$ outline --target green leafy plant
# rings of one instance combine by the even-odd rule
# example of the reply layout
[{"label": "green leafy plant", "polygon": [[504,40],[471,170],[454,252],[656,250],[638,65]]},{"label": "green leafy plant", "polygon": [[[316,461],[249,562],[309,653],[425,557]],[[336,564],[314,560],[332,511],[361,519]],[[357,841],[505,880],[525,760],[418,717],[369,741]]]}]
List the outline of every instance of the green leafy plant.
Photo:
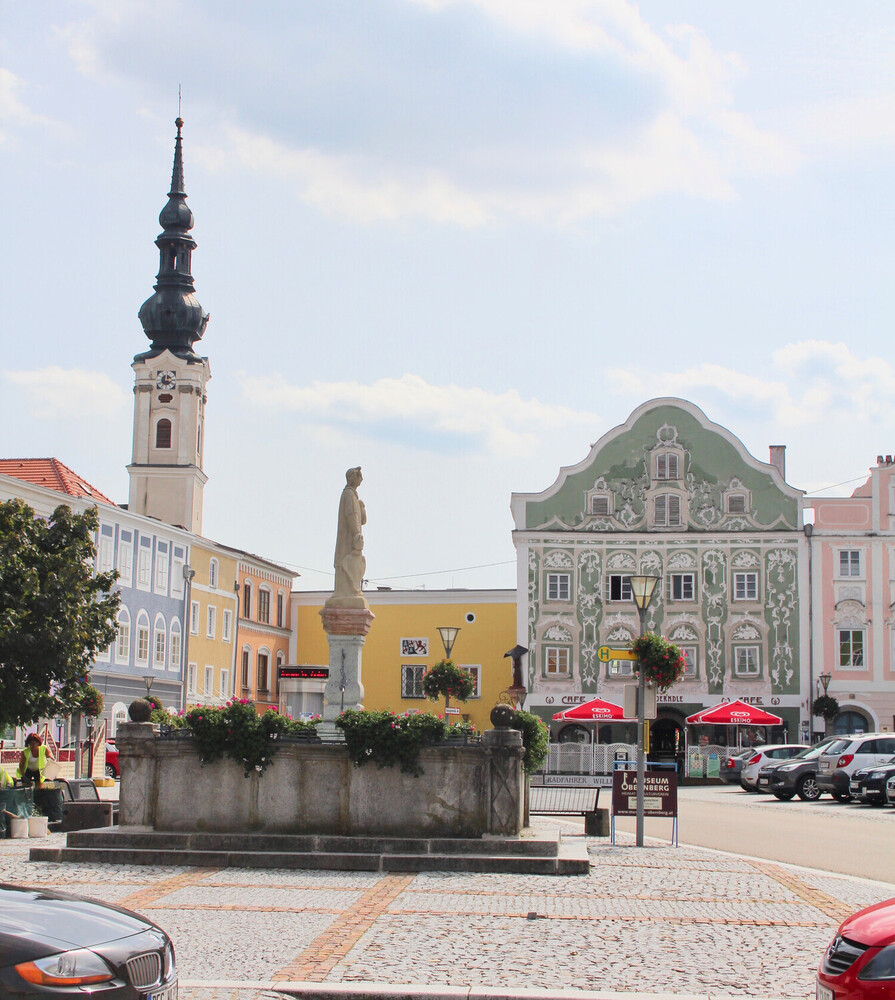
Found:
[{"label": "green leafy plant", "polygon": [[282,736],[297,736],[316,731],[317,721],[301,722],[279,714],[271,709],[259,716],[249,701],[233,699],[223,707],[195,706],[182,717],[194,735],[202,765],[226,756],[243,765],[246,778],[253,773],[263,774],[272,761],[276,748],[276,740]]},{"label": "green leafy plant", "polygon": [[838,701],[835,697],[824,694],[818,697],[812,702],[812,711],[813,715],[823,718],[826,722],[833,722],[841,709]]},{"label": "green leafy plant", "polygon": [[82,693],[79,700],[79,710],[83,715],[97,717],[101,715],[104,705],[104,701],[102,693],[94,686],[89,684],[85,684],[82,689]]},{"label": "green leafy plant", "polygon": [[642,672],[646,680],[654,684],[659,691],[665,691],[683,677],[686,669],[686,658],[679,646],[655,633],[647,633],[636,638],[632,645],[632,650],[638,658],[635,664],[635,669],[638,673]]},{"label": "green leafy plant", "polygon": [[511,728],[521,731],[524,751],[522,763],[523,769],[527,774],[536,771],[542,767],[547,758],[549,745],[549,730],[545,723],[537,716],[523,710],[516,710],[510,723]]},{"label": "green leafy plant", "polygon": [[164,707],[161,701],[157,696],[148,693],[144,696],[144,700],[148,701],[154,710],[164,710]]},{"label": "green leafy plant", "polygon": [[425,695],[432,701],[452,697],[459,701],[466,701],[475,692],[475,680],[471,672],[457,665],[451,660],[443,660],[434,664],[424,675],[422,685]]},{"label": "green leafy plant", "polygon": [[380,768],[398,766],[402,772],[418,776],[424,772],[419,764],[419,754],[422,746],[439,743],[456,735],[470,735],[475,729],[468,723],[449,724],[443,719],[427,713],[397,715],[389,711],[362,711],[350,709],[343,712],[334,723],[343,732],[350,757],[358,768],[374,761]]}]

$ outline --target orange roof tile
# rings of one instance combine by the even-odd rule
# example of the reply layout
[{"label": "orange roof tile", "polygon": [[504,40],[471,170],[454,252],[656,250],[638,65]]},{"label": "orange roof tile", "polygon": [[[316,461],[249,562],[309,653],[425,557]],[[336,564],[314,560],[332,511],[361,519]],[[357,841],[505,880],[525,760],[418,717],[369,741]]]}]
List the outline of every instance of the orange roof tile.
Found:
[{"label": "orange roof tile", "polygon": [[59,460],[54,458],[41,459],[0,459],[0,473],[36,485],[57,491],[75,497],[84,497],[114,506],[115,502],[107,497]]}]

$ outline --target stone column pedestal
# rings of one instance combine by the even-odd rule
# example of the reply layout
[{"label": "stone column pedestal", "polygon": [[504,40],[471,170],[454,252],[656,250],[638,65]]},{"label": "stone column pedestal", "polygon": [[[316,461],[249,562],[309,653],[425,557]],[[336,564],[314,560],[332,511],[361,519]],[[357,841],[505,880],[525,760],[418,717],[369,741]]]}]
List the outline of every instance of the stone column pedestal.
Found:
[{"label": "stone column pedestal", "polygon": [[118,724],[116,745],[119,751],[120,782],[119,787],[119,825],[124,826],[152,826],[154,806],[157,737],[160,729],[159,725],[151,722],[130,722]]},{"label": "stone column pedestal", "polygon": [[327,602],[320,614],[329,645],[329,677],[324,692],[323,724],[319,728],[321,734],[332,734],[336,732],[333,724],[343,709],[363,709],[364,689],[362,683],[362,648],[374,617],[369,608],[334,606]]}]

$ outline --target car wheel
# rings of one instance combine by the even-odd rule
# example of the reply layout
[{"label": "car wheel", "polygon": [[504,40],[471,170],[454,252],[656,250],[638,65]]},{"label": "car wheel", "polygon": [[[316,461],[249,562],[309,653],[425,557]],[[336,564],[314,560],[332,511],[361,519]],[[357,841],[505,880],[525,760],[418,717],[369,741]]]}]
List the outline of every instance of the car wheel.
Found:
[{"label": "car wheel", "polygon": [[831,794],[834,799],[839,802],[850,802],[852,799],[851,793],[833,792]]},{"label": "car wheel", "polygon": [[812,775],[807,775],[800,780],[796,791],[801,800],[806,801],[813,801],[818,800],[822,793],[817,785],[816,778]]},{"label": "car wheel", "polygon": [[791,800],[794,796],[795,792],[773,792],[774,796],[781,801],[787,801]]},{"label": "car wheel", "polygon": [[105,766],[105,771],[106,777],[113,778],[113,779],[117,778],[117,773],[113,765],[107,763]]}]

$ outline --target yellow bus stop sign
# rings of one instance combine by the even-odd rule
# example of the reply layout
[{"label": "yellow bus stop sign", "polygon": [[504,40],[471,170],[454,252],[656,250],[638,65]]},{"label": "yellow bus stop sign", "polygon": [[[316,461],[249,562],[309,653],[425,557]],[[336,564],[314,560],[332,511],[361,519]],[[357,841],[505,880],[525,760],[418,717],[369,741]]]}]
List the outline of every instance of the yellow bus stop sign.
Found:
[{"label": "yellow bus stop sign", "polygon": [[626,660],[637,661],[637,656],[633,651],[626,649],[617,649],[607,646],[600,646],[597,651],[597,655],[600,662],[609,662],[613,660]]}]

